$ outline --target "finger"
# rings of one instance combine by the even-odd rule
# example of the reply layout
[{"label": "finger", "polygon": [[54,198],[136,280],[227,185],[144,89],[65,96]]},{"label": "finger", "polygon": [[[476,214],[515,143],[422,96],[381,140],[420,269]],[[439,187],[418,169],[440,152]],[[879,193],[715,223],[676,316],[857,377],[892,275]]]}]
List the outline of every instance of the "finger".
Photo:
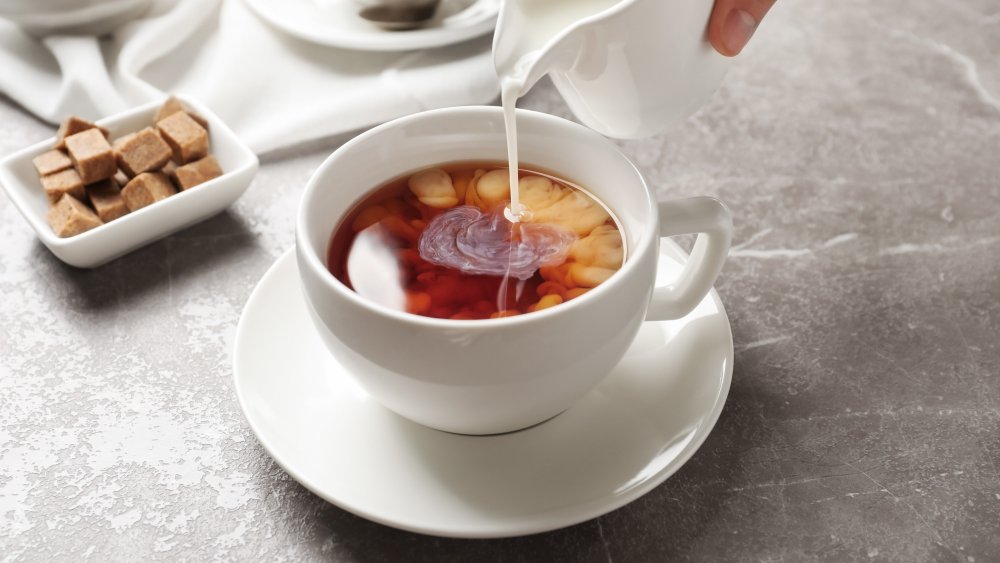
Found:
[{"label": "finger", "polygon": [[721,54],[727,56],[734,56],[740,53],[752,36],[759,24],[776,0],[716,0],[708,28],[708,38],[716,50]]}]

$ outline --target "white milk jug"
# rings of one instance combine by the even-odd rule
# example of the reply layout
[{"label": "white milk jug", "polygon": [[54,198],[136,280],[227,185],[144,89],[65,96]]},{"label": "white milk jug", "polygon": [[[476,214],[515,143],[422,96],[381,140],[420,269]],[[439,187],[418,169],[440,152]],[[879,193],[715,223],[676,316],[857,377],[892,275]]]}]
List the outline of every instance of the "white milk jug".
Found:
[{"label": "white milk jug", "polygon": [[707,40],[706,31],[714,0],[505,0],[502,6],[493,43],[494,60],[505,94],[515,99],[525,93],[543,76],[548,74],[571,110],[583,124],[607,136],[617,138],[640,138],[658,133],[696,111],[718,87],[729,65],[729,59],[717,53]]}]

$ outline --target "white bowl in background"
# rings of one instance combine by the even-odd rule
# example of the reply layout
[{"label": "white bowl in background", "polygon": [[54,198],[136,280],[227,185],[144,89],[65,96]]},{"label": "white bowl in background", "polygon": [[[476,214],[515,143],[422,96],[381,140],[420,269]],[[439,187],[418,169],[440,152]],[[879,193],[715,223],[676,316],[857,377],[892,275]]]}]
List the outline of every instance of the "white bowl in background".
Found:
[{"label": "white bowl in background", "polygon": [[[37,172],[32,163],[33,158],[51,149],[55,142],[53,137],[10,155],[0,161],[0,185],[45,246],[61,260],[76,267],[93,268],[221,212],[238,198],[248,187],[258,168],[258,158],[218,116],[201,104],[188,98],[177,96],[208,121],[211,153],[218,159],[223,175],[75,236],[63,238],[58,237],[47,222],[49,205]],[[163,99],[103,119],[96,122],[109,130],[111,140],[154,124],[153,119]]]}]

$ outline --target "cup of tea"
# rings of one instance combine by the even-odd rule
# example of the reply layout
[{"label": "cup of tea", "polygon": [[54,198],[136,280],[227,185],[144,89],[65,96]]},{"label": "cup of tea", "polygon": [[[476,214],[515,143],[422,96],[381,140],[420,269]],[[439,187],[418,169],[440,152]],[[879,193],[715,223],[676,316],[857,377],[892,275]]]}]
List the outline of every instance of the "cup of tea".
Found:
[{"label": "cup of tea", "polygon": [[[707,196],[660,202],[637,169],[609,140],[582,126],[554,116],[523,110],[517,112],[523,202],[544,193],[572,210],[556,219],[570,242],[546,264],[515,277],[480,271],[455,272],[415,249],[442,216],[467,209],[472,221],[484,221],[489,207],[477,208],[501,186],[496,169],[506,165],[506,140],[502,110],[496,107],[459,107],[418,113],[375,127],[338,148],[313,174],[302,197],[296,223],[296,255],[302,286],[314,326],[332,354],[369,394],[390,410],[425,426],[461,434],[492,434],[524,429],[564,412],[603,379],[626,353],[643,321],[681,318],[706,297],[728,253],[732,228],[730,214],[721,202]],[[689,260],[676,280],[656,280],[660,237],[699,233]]]}]

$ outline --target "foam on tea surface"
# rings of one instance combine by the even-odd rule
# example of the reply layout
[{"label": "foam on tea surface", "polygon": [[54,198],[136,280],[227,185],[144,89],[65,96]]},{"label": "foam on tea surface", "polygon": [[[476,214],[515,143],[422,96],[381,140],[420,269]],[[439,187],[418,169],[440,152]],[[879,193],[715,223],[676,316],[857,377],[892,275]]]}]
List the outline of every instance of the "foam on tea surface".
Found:
[{"label": "foam on tea surface", "polygon": [[505,163],[462,163],[443,168],[426,169],[382,186],[359,203],[336,230],[331,241],[328,265],[333,274],[359,294],[386,307],[426,316],[455,319],[483,319],[522,314],[554,306],[577,297],[602,283],[621,267],[625,254],[620,230],[607,208],[579,187],[538,172],[520,170],[518,179],[524,212],[513,224],[504,214],[512,196]]}]

